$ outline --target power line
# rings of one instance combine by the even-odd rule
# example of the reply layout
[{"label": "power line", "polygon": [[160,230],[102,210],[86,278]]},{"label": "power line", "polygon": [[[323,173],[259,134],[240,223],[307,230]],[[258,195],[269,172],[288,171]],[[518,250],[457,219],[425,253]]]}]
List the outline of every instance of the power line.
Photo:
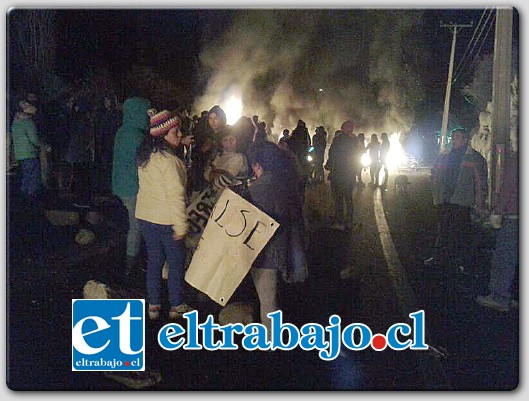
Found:
[{"label": "power line", "polygon": [[[455,82],[457,76],[458,76],[460,69],[461,66],[466,57],[468,51],[472,42],[473,42],[477,32],[481,25],[484,16],[487,11],[488,7],[482,12],[482,13],[479,21],[475,28],[472,36],[468,43],[462,56],[457,66],[456,67],[454,75],[454,80]],[[477,38],[476,41],[478,40]]]},{"label": "power line", "polygon": [[[454,78],[452,82],[453,84],[461,75],[462,71],[470,65],[471,67],[479,55],[482,48],[490,31],[492,25],[494,21],[492,17],[494,13],[494,8],[491,8],[486,20],[484,24],[481,25],[481,28],[477,38],[471,50],[468,55],[468,58],[466,58],[461,66],[458,71],[454,74]],[[477,45],[481,39],[481,44],[475,56],[471,59],[473,52]],[[487,27],[488,24],[488,28],[483,38],[482,37],[484,31]],[[469,63],[469,60],[473,60]]]},{"label": "power line", "polygon": [[492,27],[494,24],[494,20],[491,20],[486,34],[485,35],[484,40],[483,40],[481,45],[476,54],[476,55],[472,61],[471,66],[475,65],[476,62],[483,46],[485,43],[487,37],[490,32]]}]

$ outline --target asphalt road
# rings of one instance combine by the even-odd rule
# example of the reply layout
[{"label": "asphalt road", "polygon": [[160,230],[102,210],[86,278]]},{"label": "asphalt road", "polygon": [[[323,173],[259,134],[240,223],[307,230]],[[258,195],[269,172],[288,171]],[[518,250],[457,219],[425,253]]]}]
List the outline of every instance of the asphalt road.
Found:
[{"label": "asphalt road", "polygon": [[[355,189],[355,219],[358,224],[350,233],[331,229],[332,204],[328,183],[311,185],[307,192],[306,216],[309,223],[308,241],[309,279],[304,283],[285,286],[282,290],[283,310],[288,320],[298,326],[311,322],[326,325],[331,314],[340,315],[343,327],[350,323],[363,323],[370,327],[373,333],[385,332],[394,323],[411,323],[409,314],[424,309],[427,351],[376,351],[370,348],[360,351],[343,350],[335,360],[326,362],[319,358],[317,352],[300,350],[267,352],[231,351],[163,351],[155,341],[159,326],[147,324],[147,366],[161,372],[161,381],[147,390],[505,390],[517,388],[519,376],[519,318],[517,309],[503,314],[482,308],[474,302],[475,297],[487,292],[488,266],[494,233],[478,225],[476,234],[475,275],[464,275],[455,267],[444,270],[424,267],[422,261],[430,256],[435,236],[435,221],[427,173],[408,172],[410,183],[406,193],[394,190],[390,176],[388,191],[367,187]],[[114,230],[114,235],[100,237],[95,245],[81,248],[67,239],[50,249],[61,256],[50,260],[47,266],[38,268],[24,264],[15,256],[9,259],[7,333],[8,387],[14,390],[125,390],[129,388],[104,376],[102,372],[71,372],[71,298],[83,298],[82,288],[88,279],[95,279],[113,286],[122,286],[119,254],[124,250],[121,238]],[[203,297],[197,297],[195,305],[201,315],[218,314],[220,308]],[[232,300],[256,302],[252,286],[245,282]],[[142,286],[140,276],[136,282],[128,285]],[[59,235],[53,230],[49,236]]]}]

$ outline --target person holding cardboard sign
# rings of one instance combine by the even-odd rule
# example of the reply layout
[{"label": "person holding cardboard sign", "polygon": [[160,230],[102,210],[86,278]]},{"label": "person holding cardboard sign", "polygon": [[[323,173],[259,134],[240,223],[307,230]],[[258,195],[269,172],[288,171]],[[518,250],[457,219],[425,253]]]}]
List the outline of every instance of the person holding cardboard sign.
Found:
[{"label": "person holding cardboard sign", "polygon": [[215,157],[209,166],[207,166],[204,172],[204,178],[217,190],[234,185],[240,185],[241,181],[246,179],[248,174],[248,164],[244,154],[237,152],[237,138],[229,127],[223,131],[221,142],[222,152]]},{"label": "person holding cardboard sign", "polygon": [[278,292],[278,271],[284,277],[288,276],[288,271],[291,266],[289,259],[290,244],[294,225],[299,221],[301,212],[300,197],[295,188],[301,188],[300,179],[284,152],[274,142],[264,142],[254,143],[249,152],[253,171],[256,178],[248,188],[250,202],[278,222],[280,226],[253,264],[250,271],[260,303],[260,314],[261,322],[267,329],[268,336],[271,336],[271,319],[266,315],[279,309]]}]

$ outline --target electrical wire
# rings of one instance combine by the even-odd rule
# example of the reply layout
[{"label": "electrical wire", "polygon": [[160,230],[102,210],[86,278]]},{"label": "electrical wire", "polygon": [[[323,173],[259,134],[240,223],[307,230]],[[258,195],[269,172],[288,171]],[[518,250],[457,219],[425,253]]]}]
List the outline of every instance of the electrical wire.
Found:
[{"label": "electrical wire", "polygon": [[[484,44],[485,43],[492,26],[494,24],[494,20],[492,17],[495,13],[495,9],[491,8],[485,22],[481,26],[481,28],[477,38],[474,42],[471,50],[466,58],[461,60],[461,61],[458,65],[459,69],[458,71],[456,68],[456,72],[452,81],[452,84],[454,84],[458,78],[462,75],[462,73],[466,68],[474,65],[476,60],[479,56]],[[474,50],[481,40],[481,44],[473,58],[472,59],[472,54]],[[486,33],[484,34],[485,29],[487,29]]]},{"label": "electrical wire", "polygon": [[452,81],[455,81],[457,76],[459,72],[459,70],[464,60],[466,59],[467,53],[476,36],[476,34],[483,20],[484,16],[488,9],[488,7],[486,7],[484,11],[482,13],[479,21],[475,28],[472,36],[468,43],[462,56],[457,66],[456,67],[454,74],[454,80]]}]

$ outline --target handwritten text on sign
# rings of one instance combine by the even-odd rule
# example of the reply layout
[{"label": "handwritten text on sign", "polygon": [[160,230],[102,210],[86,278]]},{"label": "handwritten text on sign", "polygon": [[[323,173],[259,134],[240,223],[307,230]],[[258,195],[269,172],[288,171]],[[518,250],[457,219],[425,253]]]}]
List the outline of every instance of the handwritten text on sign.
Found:
[{"label": "handwritten text on sign", "polygon": [[211,212],[218,198],[219,193],[210,186],[209,186],[199,194],[193,202],[193,203],[188,206],[187,211],[189,225],[188,234],[193,236],[202,233],[211,214]]},{"label": "handwritten text on sign", "polygon": [[253,205],[229,189],[225,189],[216,203],[193,257],[185,278],[189,284],[208,295],[212,299],[224,307],[248,272],[257,256],[268,242],[280,225],[273,219]]}]

